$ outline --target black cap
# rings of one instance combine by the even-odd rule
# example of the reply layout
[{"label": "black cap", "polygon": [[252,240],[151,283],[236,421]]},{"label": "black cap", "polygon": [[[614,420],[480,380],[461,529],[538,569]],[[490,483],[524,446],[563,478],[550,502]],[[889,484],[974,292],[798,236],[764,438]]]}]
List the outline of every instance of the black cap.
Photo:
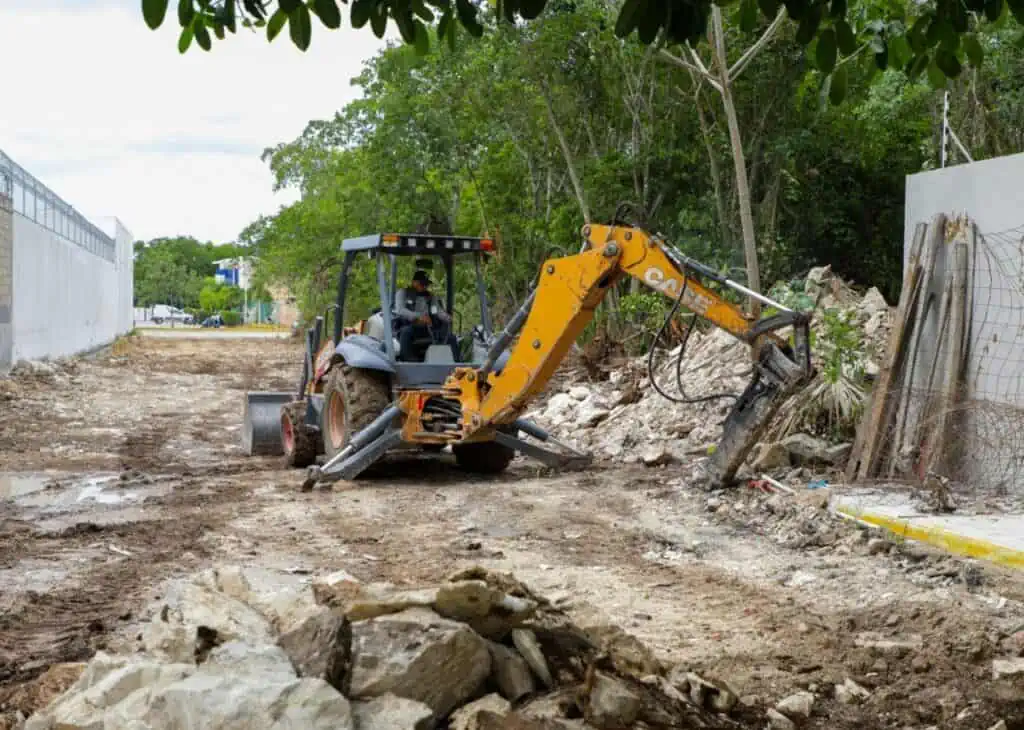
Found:
[{"label": "black cap", "polygon": [[432,281],[428,275],[424,270],[417,270],[414,274],[412,278],[413,281],[422,283],[425,285],[431,285]]}]

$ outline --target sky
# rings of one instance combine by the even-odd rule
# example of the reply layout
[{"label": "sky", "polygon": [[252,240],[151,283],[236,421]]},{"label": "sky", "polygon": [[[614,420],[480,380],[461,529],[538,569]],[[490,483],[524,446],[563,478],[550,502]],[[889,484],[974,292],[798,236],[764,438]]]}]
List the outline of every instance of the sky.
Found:
[{"label": "sky", "polygon": [[0,149],[87,217],[117,216],[137,240],[188,234],[205,241],[230,242],[260,214],[271,214],[297,196],[292,190],[274,194],[272,174],[259,157],[264,148],[296,138],[310,119],[328,118],[360,93],[349,81],[383,45],[367,28],[330,31],[314,23],[311,48],[304,54],[292,45],[285,30],[273,43],[241,29],[207,53],[195,46],[182,56],[177,51],[178,28],[173,3],[163,27],[153,32],[143,23],[140,0],[1,0],[0,5],[0,59],[5,70],[0,99]]}]

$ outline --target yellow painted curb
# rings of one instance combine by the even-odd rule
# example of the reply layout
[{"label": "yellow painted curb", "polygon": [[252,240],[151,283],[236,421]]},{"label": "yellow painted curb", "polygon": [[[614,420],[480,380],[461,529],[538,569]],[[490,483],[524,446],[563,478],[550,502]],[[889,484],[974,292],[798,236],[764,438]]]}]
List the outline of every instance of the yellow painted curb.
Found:
[{"label": "yellow painted curb", "polygon": [[1016,550],[983,540],[964,536],[950,531],[935,527],[915,526],[907,521],[858,511],[854,509],[836,505],[835,510],[843,514],[878,526],[901,537],[932,545],[956,554],[988,561],[1011,568],[1024,569],[1024,551]]}]

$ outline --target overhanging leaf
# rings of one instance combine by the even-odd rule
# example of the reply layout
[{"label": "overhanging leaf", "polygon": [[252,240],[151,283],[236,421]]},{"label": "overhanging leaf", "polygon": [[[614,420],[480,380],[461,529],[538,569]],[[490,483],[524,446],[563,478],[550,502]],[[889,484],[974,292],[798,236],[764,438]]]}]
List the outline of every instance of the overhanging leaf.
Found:
[{"label": "overhanging leaf", "polygon": [[945,87],[947,78],[943,71],[939,67],[936,60],[934,60],[927,66],[927,77],[930,84],[933,88],[938,89]]},{"label": "overhanging leaf", "polygon": [[976,35],[971,34],[964,37],[962,42],[965,54],[972,66],[979,67],[982,65],[984,58],[984,50]]},{"label": "overhanging leaf", "polygon": [[832,0],[831,5],[831,16],[836,19],[846,18],[847,10],[847,0]]},{"label": "overhanging leaf", "polygon": [[831,75],[831,82],[829,90],[829,98],[833,105],[840,105],[846,97],[848,81],[846,66],[841,64]]},{"label": "overhanging leaf", "polygon": [[192,0],[179,0],[177,10],[179,24],[183,27],[190,25],[195,16],[195,12]]},{"label": "overhanging leaf", "polygon": [[426,28],[422,22],[414,20],[414,46],[418,55],[428,55],[430,48],[429,36]]},{"label": "overhanging leaf", "polygon": [[288,20],[288,16],[280,7],[270,18],[267,24],[266,29],[267,37],[268,41],[273,41],[281,31]]},{"label": "overhanging leaf", "polygon": [[185,53],[191,45],[194,36],[194,32],[191,23],[183,28],[179,36],[178,45],[179,53]]},{"label": "overhanging leaf", "polygon": [[642,0],[626,0],[619,12],[614,31],[616,36],[621,38],[628,36],[635,29],[637,12],[642,3]]},{"label": "overhanging leaf", "polygon": [[756,0],[741,0],[737,11],[740,30],[745,33],[753,32],[757,28],[759,12],[758,6]]},{"label": "overhanging leaf", "polygon": [[797,42],[806,46],[815,37],[822,18],[822,6],[816,5],[806,11],[800,21],[797,32],[796,37]]},{"label": "overhanging leaf", "polygon": [[338,29],[341,25],[341,15],[336,0],[314,0],[313,6],[313,10],[326,28],[330,29]]},{"label": "overhanging leaf", "polygon": [[283,10],[286,14],[290,15],[303,5],[302,4],[301,0],[278,0],[278,4],[281,10]]},{"label": "overhanging leaf", "polygon": [[845,19],[840,19],[834,23],[835,33],[838,50],[844,55],[850,55],[856,51],[856,39],[852,29]]},{"label": "overhanging leaf", "polygon": [[996,22],[1000,17],[1005,6],[1003,0],[986,0],[984,13],[987,19],[991,22]]},{"label": "overhanging leaf", "polygon": [[545,8],[546,4],[546,0],[521,0],[519,7],[519,12],[522,17],[527,20],[531,20],[537,18]]},{"label": "overhanging leaf", "polygon": [[[351,10],[350,22],[353,28],[360,29],[369,21],[374,7],[374,0],[354,0]],[[450,11],[444,15],[450,18]],[[444,31],[439,31],[442,35]]]},{"label": "overhanging leaf", "polygon": [[757,0],[758,5],[765,16],[769,18],[773,18],[777,15],[780,3],[779,0]]},{"label": "overhanging leaf", "polygon": [[1015,19],[1019,23],[1024,24],[1024,0],[1007,0],[1010,11]]},{"label": "overhanging leaf", "polygon": [[299,5],[288,17],[289,33],[292,41],[300,50],[305,51],[310,47],[312,28],[311,15],[308,9],[305,5]]},{"label": "overhanging leaf", "polygon": [[829,74],[833,71],[837,58],[837,43],[836,34],[834,30],[830,28],[823,31],[817,38],[816,59],[817,64],[822,73]]},{"label": "overhanging leaf", "polygon": [[483,33],[483,28],[477,20],[477,8],[467,0],[456,0],[456,9],[460,22],[473,37],[481,37]]},{"label": "overhanging leaf", "polygon": [[936,54],[935,59],[936,64],[946,77],[951,78],[955,78],[959,76],[962,71],[962,66],[956,54],[944,49],[939,49]]},{"label": "overhanging leaf", "polygon": [[169,0],[142,0],[142,10],[145,22],[151,30],[155,30],[159,28],[165,19]]},{"label": "overhanging leaf", "polygon": [[377,38],[383,38],[387,24],[387,17],[385,9],[382,2],[378,2],[371,13],[370,19],[372,30]]},{"label": "overhanging leaf", "polygon": [[196,41],[201,48],[205,51],[210,51],[212,47],[212,41],[204,21],[200,18],[197,18],[194,24],[194,32]]}]

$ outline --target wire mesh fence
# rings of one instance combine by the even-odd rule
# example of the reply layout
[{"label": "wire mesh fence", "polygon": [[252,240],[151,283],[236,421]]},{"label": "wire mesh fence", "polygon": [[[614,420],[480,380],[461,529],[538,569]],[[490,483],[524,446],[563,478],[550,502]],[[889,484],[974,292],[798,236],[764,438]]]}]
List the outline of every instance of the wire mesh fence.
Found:
[{"label": "wire mesh fence", "polygon": [[876,476],[880,478],[911,478],[918,482],[938,479],[950,482],[962,493],[1024,496],[1024,226],[983,235],[972,223],[962,219],[946,221],[943,241],[936,247],[931,270],[924,273],[916,318],[911,318],[904,340],[905,359],[885,398],[888,406]]},{"label": "wire mesh fence", "polygon": [[116,260],[116,242],[4,153],[0,150],[0,197],[7,197],[13,211],[86,250],[109,261]]}]

